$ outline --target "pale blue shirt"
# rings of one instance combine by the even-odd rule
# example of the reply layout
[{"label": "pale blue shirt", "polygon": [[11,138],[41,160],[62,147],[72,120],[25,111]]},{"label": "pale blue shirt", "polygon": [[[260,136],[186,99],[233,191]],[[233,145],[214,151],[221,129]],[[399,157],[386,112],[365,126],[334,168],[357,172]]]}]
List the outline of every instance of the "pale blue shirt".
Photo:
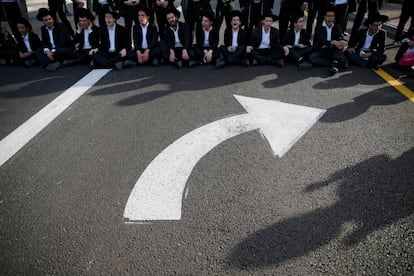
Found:
[{"label": "pale blue shirt", "polygon": [[116,51],[115,42],[115,26],[111,27],[108,27],[109,39],[110,43],[109,52],[114,52]]}]

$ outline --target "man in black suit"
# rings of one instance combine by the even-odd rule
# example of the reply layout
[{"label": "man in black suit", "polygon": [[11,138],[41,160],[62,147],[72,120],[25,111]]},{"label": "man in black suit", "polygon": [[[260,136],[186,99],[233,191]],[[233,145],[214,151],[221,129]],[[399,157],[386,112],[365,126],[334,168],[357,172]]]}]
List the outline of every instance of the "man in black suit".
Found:
[{"label": "man in black suit", "polygon": [[42,47],[36,51],[36,55],[42,66],[48,71],[54,71],[62,66],[62,61],[66,59],[71,58],[74,48],[73,43],[66,27],[66,26],[61,23],[56,23],[53,18],[49,10],[45,8],[40,8],[36,18],[45,24],[41,27]]},{"label": "man in black suit", "polygon": [[360,29],[356,36],[356,40],[350,42],[346,53],[348,57],[351,61],[357,65],[362,66],[367,66],[376,69],[386,60],[385,50],[385,46],[386,32],[381,29],[381,25],[388,20],[388,16],[377,14],[371,14],[364,24],[368,26],[368,28]]},{"label": "man in black suit", "polygon": [[235,64],[240,63],[243,65],[248,66],[248,63],[246,59],[243,59],[246,47],[246,35],[245,31],[241,28],[243,24],[243,14],[239,11],[232,11],[231,16],[231,24],[226,29],[224,33],[224,45],[220,45],[219,51],[223,58],[218,59],[216,63],[216,68],[221,68],[228,64]]},{"label": "man in black suit", "polygon": [[98,17],[99,27],[101,27],[106,26],[105,19],[105,13],[108,11],[116,11],[117,9],[114,0],[93,0],[92,5],[92,9],[96,17],[97,15]]},{"label": "man in black suit", "polygon": [[17,19],[17,28],[20,35],[16,37],[18,45],[19,51],[19,61],[29,67],[33,65],[38,62],[35,53],[41,46],[41,42],[39,36],[32,31],[32,27],[28,20],[24,18]]},{"label": "man in black suit", "polygon": [[91,63],[92,51],[90,50],[97,48],[99,45],[99,28],[92,23],[95,18],[89,10],[83,8],[78,11],[79,19],[78,18],[77,30],[73,42],[78,45],[77,49],[74,53],[72,59],[63,61],[64,66],[77,63]]},{"label": "man in black suit", "polygon": [[113,67],[118,70],[121,70],[123,67],[123,62],[125,58],[130,47],[130,41],[126,28],[120,25],[116,22],[119,18],[119,14],[111,11],[106,11],[105,16],[106,26],[100,28],[99,32],[99,36],[100,40],[99,47],[91,50],[93,63],[93,65],[98,67],[109,68]]},{"label": "man in black suit", "polygon": [[285,34],[285,36],[283,40],[282,45],[289,48],[289,53],[288,57],[296,63],[298,64],[300,69],[307,69],[312,67],[312,64],[306,61],[306,60],[312,52],[313,50],[310,42],[307,38],[307,34],[304,28],[304,24],[305,22],[303,16],[299,14],[293,17],[292,24],[293,22],[293,28],[289,29]]},{"label": "man in black suit", "polygon": [[314,65],[325,66],[329,66],[328,71],[333,75],[339,72],[339,67],[346,69],[347,65],[344,58],[343,52],[347,46],[347,42],[344,38],[340,25],[334,24],[335,16],[334,8],[329,6],[325,12],[324,19],[322,23],[316,26],[315,31],[314,41],[313,48],[315,52],[311,54],[309,58],[310,62]]},{"label": "man in black suit", "polygon": [[180,11],[173,9],[167,12],[166,17],[168,24],[165,35],[165,40],[161,42],[161,47],[162,51],[163,59],[172,63],[178,68],[182,68],[183,62],[188,62],[189,67],[195,66],[196,62],[190,58],[195,58],[191,47],[192,42],[189,27],[187,24],[179,21]]},{"label": "man in black suit", "polygon": [[152,63],[155,67],[159,64],[158,60],[161,54],[160,49],[158,43],[158,32],[157,28],[154,24],[150,22],[150,15],[151,13],[149,9],[142,6],[138,11],[138,18],[139,24],[134,25],[133,30],[134,49],[128,53],[127,59],[124,63],[124,66],[131,66],[143,64]]},{"label": "man in black suit", "polygon": [[279,18],[277,16],[270,13],[266,13],[262,18],[262,25],[254,29],[251,34],[249,43],[246,49],[246,53],[250,54],[251,60],[251,65],[262,64],[266,64],[275,65],[280,67],[284,67],[284,56],[287,56],[289,54],[289,50],[287,46],[282,47],[280,43],[280,39],[279,32],[276,28],[272,26],[273,22]]},{"label": "man in black suit", "polygon": [[211,12],[207,12],[201,16],[201,24],[198,24],[196,28],[196,43],[193,48],[197,64],[203,64],[212,63],[216,61],[219,56],[218,46],[219,40],[219,30],[215,28],[213,24],[214,20],[214,16]]},{"label": "man in black suit", "polygon": [[281,0],[281,3],[279,15],[279,28],[280,36],[283,41],[284,37],[284,36],[289,26],[289,23],[292,22],[294,16],[295,16],[299,14],[303,15],[304,12],[307,7],[307,1],[303,0]]},{"label": "man in black suit", "polygon": [[64,8],[65,4],[65,0],[48,0],[48,4],[50,12],[51,15],[54,21],[57,22],[57,14],[58,14],[61,21],[66,27],[69,34],[72,38],[74,36],[74,32],[71,24],[67,18],[66,15]]}]

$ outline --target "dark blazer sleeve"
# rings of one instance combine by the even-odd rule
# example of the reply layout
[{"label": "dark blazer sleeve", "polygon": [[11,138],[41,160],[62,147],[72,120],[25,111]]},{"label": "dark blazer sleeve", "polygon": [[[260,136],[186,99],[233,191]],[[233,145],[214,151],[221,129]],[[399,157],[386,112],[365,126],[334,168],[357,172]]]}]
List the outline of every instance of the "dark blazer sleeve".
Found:
[{"label": "dark blazer sleeve", "polygon": [[254,47],[252,48],[256,49],[260,46],[262,31],[261,32],[262,28],[261,27],[257,27],[255,28],[254,28],[251,34],[250,39],[248,45]]},{"label": "dark blazer sleeve", "polygon": [[70,37],[66,27],[63,24],[59,23],[57,24],[55,24],[53,31],[54,40],[56,48],[71,48],[73,47],[73,43]]},{"label": "dark blazer sleeve", "polygon": [[188,50],[191,46],[192,42],[191,43],[191,38],[189,28],[187,24],[180,22],[179,23],[179,29],[178,34],[182,44],[183,44],[183,48]]},{"label": "dark blazer sleeve", "polygon": [[385,44],[386,32],[383,30],[379,30],[379,32],[375,35],[371,44],[371,51],[380,53],[384,53],[385,51]]},{"label": "dark blazer sleeve", "polygon": [[272,27],[270,31],[270,40],[271,48],[274,49],[281,50],[282,48],[281,44],[280,43],[280,37],[279,30],[276,30],[278,29]]},{"label": "dark blazer sleeve", "polygon": [[218,48],[219,38],[219,32],[216,28],[212,27],[214,28],[210,31],[209,40],[209,44],[211,49],[215,49]]},{"label": "dark blazer sleeve", "polygon": [[224,45],[227,47],[231,46],[232,42],[232,29],[230,28],[226,28],[224,34]]},{"label": "dark blazer sleeve", "polygon": [[147,38],[148,48],[151,49],[155,48],[157,46],[158,42],[158,30],[156,26],[154,24],[150,23],[148,27],[147,34]]},{"label": "dark blazer sleeve", "polygon": [[300,43],[307,46],[311,46],[311,43],[308,37],[307,33],[305,29],[302,29],[300,33]]},{"label": "dark blazer sleeve", "polygon": [[353,39],[349,41],[348,47],[350,48],[354,48],[358,49],[362,48],[363,45],[365,41],[367,29],[365,27],[364,29],[360,29],[356,34],[356,38],[353,38]]},{"label": "dark blazer sleeve", "polygon": [[203,47],[204,37],[204,33],[202,29],[201,24],[197,24],[195,32],[196,40],[195,46],[199,49],[202,49]]},{"label": "dark blazer sleeve", "polygon": [[136,50],[141,49],[142,41],[142,30],[138,23],[133,26],[133,34],[134,50]]},{"label": "dark blazer sleeve", "polygon": [[126,28],[118,24],[116,24],[115,34],[115,38],[116,50],[118,52],[122,50],[123,49],[129,50],[130,48],[129,43],[127,43],[131,40],[128,40],[127,32]]},{"label": "dark blazer sleeve", "polygon": [[293,29],[288,29],[285,34],[284,37],[282,44],[284,46],[289,45],[294,46],[295,38],[295,33]]}]

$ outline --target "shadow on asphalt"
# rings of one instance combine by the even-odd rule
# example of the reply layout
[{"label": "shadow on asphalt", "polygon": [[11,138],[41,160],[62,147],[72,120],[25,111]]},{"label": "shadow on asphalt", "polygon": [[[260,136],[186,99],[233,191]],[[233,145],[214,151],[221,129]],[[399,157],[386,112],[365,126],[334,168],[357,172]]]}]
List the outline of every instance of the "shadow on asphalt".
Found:
[{"label": "shadow on asphalt", "polygon": [[303,256],[328,244],[332,239],[338,239],[341,232],[341,227],[346,223],[352,223],[356,226],[341,241],[346,246],[353,246],[366,239],[369,234],[409,216],[414,213],[414,172],[412,168],[414,161],[414,147],[395,159],[392,159],[385,155],[379,155],[366,160],[354,166],[338,171],[325,181],[313,183],[304,191],[308,193],[313,193],[329,185],[338,185],[338,201],[331,206],[280,221],[249,236],[235,247],[228,257],[232,266],[242,269],[247,268],[256,268],[277,265],[296,257]]},{"label": "shadow on asphalt", "polygon": [[65,68],[52,72],[48,73],[43,69],[37,67],[29,68],[14,66],[10,66],[1,68],[0,75],[0,98],[20,98],[42,96],[42,95],[51,94],[60,91],[69,87],[89,72],[91,70],[86,67],[82,68],[77,66]]},{"label": "shadow on asphalt", "polygon": [[370,107],[374,106],[389,105],[393,105],[407,100],[408,99],[396,91],[392,91],[390,94],[389,87],[378,89],[371,92],[366,93],[354,98],[352,102],[346,103],[329,108],[323,117],[319,120],[320,122],[331,123],[341,122],[355,118],[359,116],[368,111]]}]

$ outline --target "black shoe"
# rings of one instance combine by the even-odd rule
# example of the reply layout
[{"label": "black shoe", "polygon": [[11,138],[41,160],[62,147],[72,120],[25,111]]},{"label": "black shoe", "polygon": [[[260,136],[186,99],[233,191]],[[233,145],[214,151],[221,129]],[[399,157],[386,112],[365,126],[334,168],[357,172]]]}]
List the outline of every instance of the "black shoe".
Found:
[{"label": "black shoe", "polygon": [[258,65],[258,61],[254,58],[253,57],[251,64],[249,65],[254,66]]},{"label": "black shoe", "polygon": [[344,61],[340,61],[338,64],[339,68],[347,70],[345,69],[348,69],[349,65],[348,66],[348,61],[346,60],[342,60]]},{"label": "black shoe", "polygon": [[62,63],[63,66],[67,66],[75,64],[80,62],[80,60],[78,59],[66,59],[68,60],[64,60]]},{"label": "black shoe", "polygon": [[306,61],[302,61],[298,66],[300,70],[301,69],[302,70],[312,68],[312,64]]},{"label": "black shoe", "polygon": [[368,66],[375,70],[378,70],[379,69],[379,65],[376,63],[370,65]]},{"label": "black shoe", "polygon": [[32,60],[26,60],[24,63],[26,67],[31,67],[35,64],[35,60],[31,59]]},{"label": "black shoe", "polygon": [[197,66],[199,63],[198,62],[193,60],[189,60],[188,67],[189,65],[189,69],[190,68]]},{"label": "black shoe", "polygon": [[51,63],[46,66],[46,71],[51,72],[56,70],[62,66],[63,65],[59,62],[57,61],[52,63]]},{"label": "black shoe", "polygon": [[333,66],[328,69],[328,71],[332,74],[330,75],[334,75],[338,73],[339,71],[337,67]]},{"label": "black shoe", "polygon": [[153,58],[152,65],[154,66],[158,66],[159,64],[159,62],[157,58],[155,58],[154,60]]},{"label": "black shoe", "polygon": [[181,60],[178,60],[174,61],[174,65],[178,68],[181,69],[182,67],[182,61]]},{"label": "black shoe", "polygon": [[284,67],[285,65],[285,64],[283,59],[279,59],[275,61],[275,65],[279,67]]},{"label": "black shoe", "polygon": [[94,61],[92,59],[89,64],[89,67],[92,69],[96,68],[95,67]]},{"label": "black shoe", "polygon": [[123,64],[123,67],[127,68],[131,67],[136,66],[136,62],[132,60],[125,60]]},{"label": "black shoe", "polygon": [[250,63],[249,65],[249,60],[248,59],[244,59],[240,61],[240,63],[242,66],[249,67]]},{"label": "black shoe", "polygon": [[119,71],[122,70],[123,66],[123,62],[121,61],[119,62],[117,62],[113,65],[115,69]]},{"label": "black shoe", "polygon": [[224,67],[226,63],[225,62],[223,59],[217,59],[216,64],[216,68],[219,69]]}]

